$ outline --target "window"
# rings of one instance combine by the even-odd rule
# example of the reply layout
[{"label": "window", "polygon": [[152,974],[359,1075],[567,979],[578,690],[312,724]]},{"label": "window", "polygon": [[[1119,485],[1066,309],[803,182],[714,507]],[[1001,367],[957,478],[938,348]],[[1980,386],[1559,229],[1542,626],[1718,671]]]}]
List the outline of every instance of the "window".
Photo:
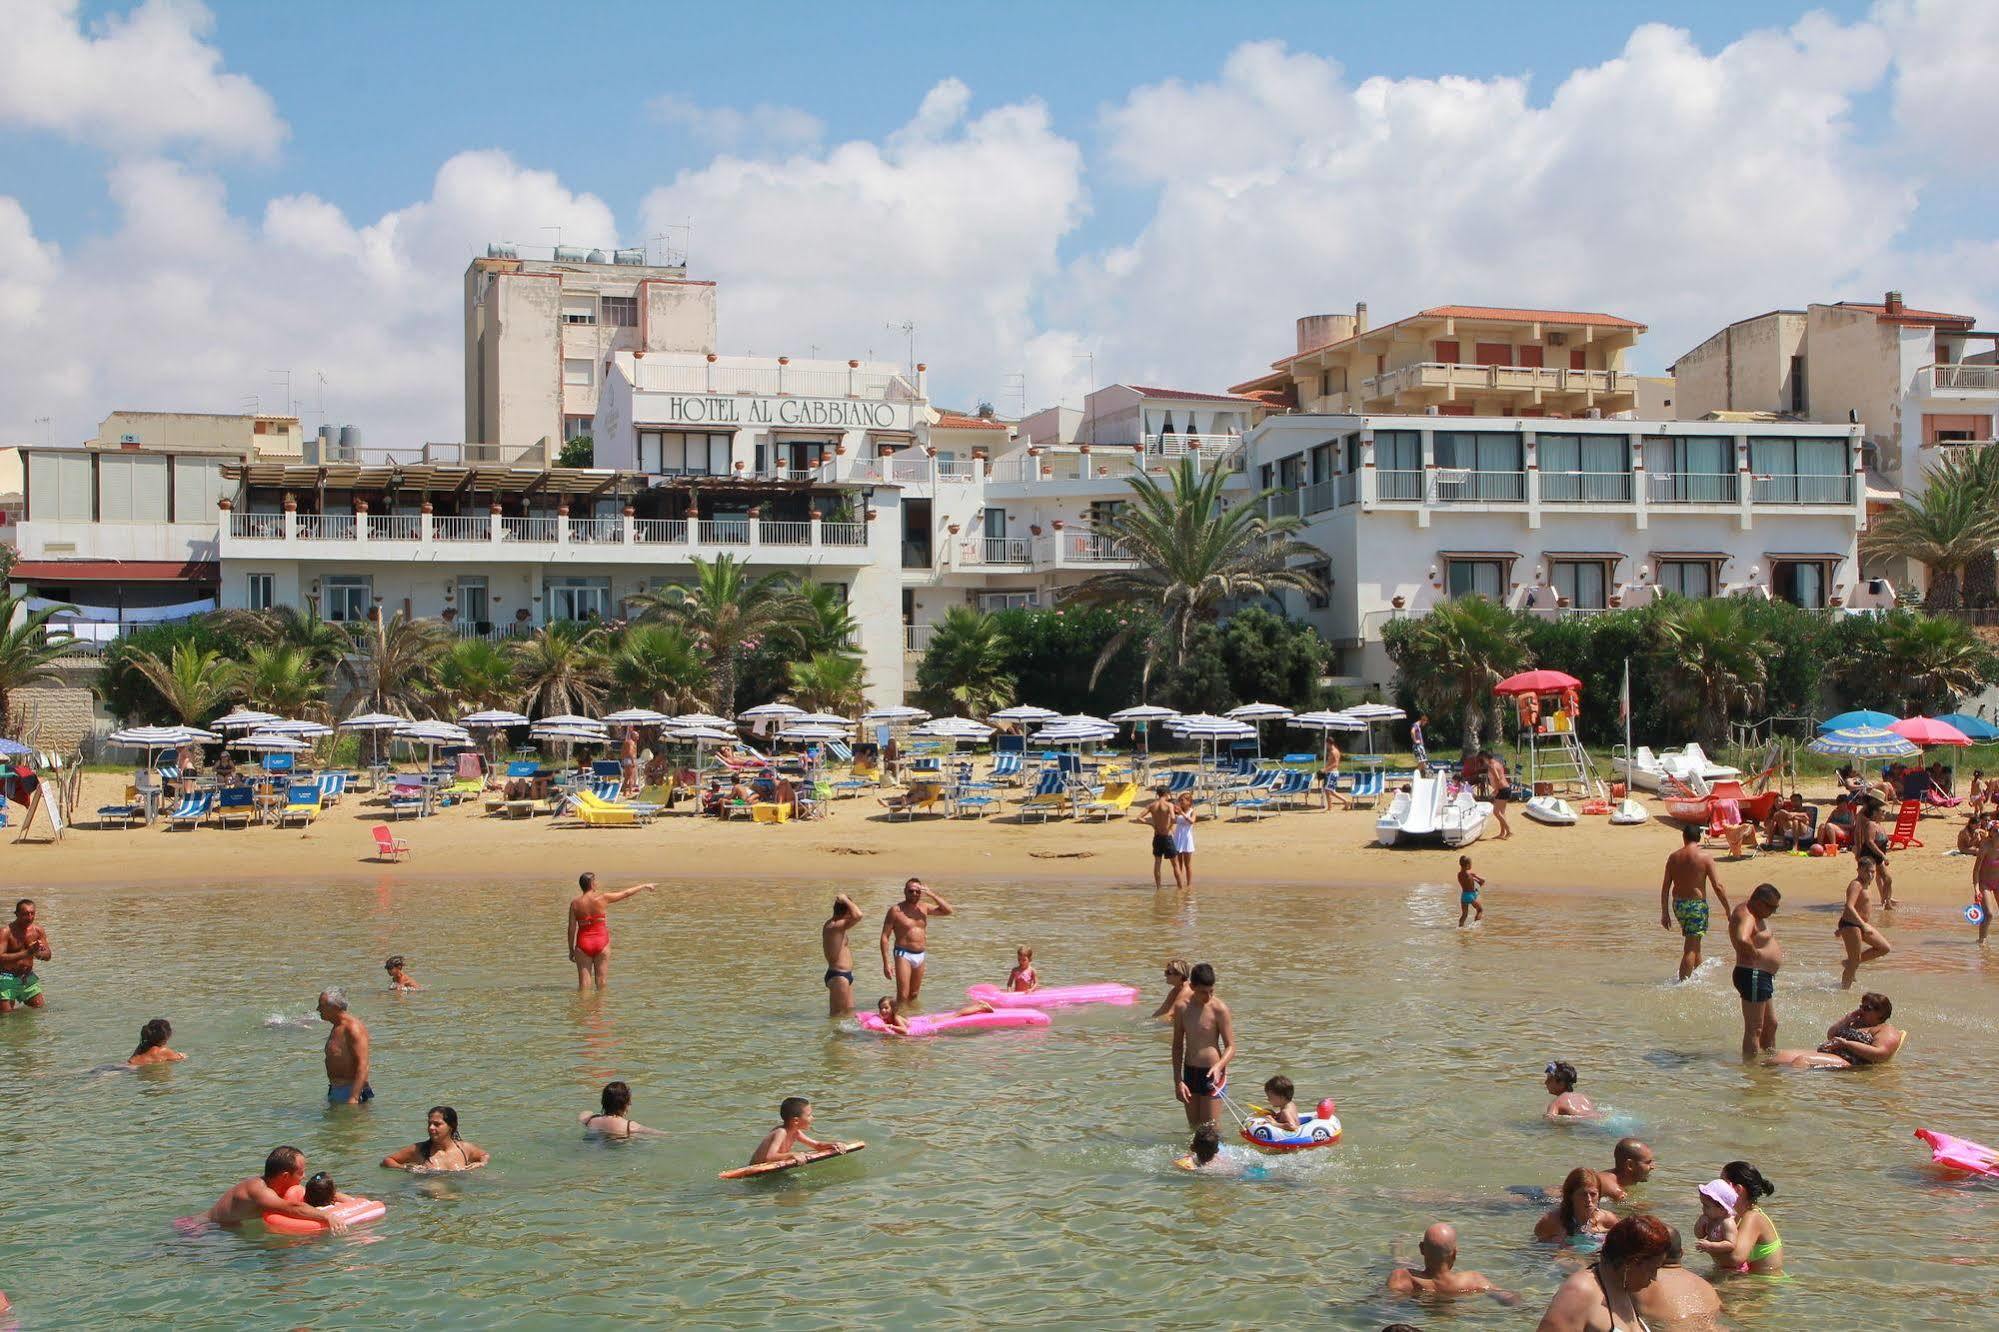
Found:
[{"label": "window", "polygon": [[588,358],[564,358],[563,363],[564,384],[574,386],[591,386],[594,382],[594,362]]},{"label": "window", "polygon": [[1537,451],[1544,502],[1582,502],[1627,503],[1633,498],[1629,439],[1620,435],[1542,434],[1537,437]]},{"label": "window", "polygon": [[1714,593],[1715,575],[1715,562],[1711,560],[1661,560],[1658,565],[1657,585],[1660,590],[1695,599],[1711,597]]},{"label": "window", "polygon": [[1099,531],[1107,530],[1118,518],[1120,514],[1128,505],[1128,501],[1095,501],[1090,506],[1088,517],[1092,527]]},{"label": "window", "polygon": [[1481,366],[1511,366],[1513,362],[1513,349],[1510,344],[1494,343],[1476,343],[1474,349],[1475,363]]},{"label": "window", "polygon": [[1039,604],[1038,594],[1033,591],[1007,591],[1009,592],[979,593],[977,599],[978,610],[985,614],[990,614],[1003,610],[1036,608]]},{"label": "window", "polygon": [[1850,499],[1848,449],[1845,440],[1763,438],[1750,441],[1750,468],[1756,479],[1754,499],[1777,503],[1843,503]]},{"label": "window", "polygon": [[99,456],[99,521],[110,523],[164,523],[168,519],[167,498],[169,460],[165,455],[105,454]]},{"label": "window", "polygon": [[356,622],[365,620],[372,605],[372,578],[364,575],[332,575],[323,580],[323,618],[338,622]]},{"label": "window", "polygon": [[1650,499],[1661,502],[1694,503],[1731,503],[1736,500],[1735,443],[1729,436],[1648,436],[1645,441],[1647,470],[1652,474]]},{"label": "window", "polygon": [[619,297],[605,296],[600,299],[601,317],[604,324],[615,327],[636,327],[638,322],[636,297]]},{"label": "window", "polygon": [[564,324],[583,325],[592,325],[597,322],[595,297],[588,293],[564,293],[562,297],[562,320]]},{"label": "window", "polygon": [[1310,451],[1309,481],[1315,484],[1330,479],[1336,471],[1335,458],[1336,445],[1330,441],[1313,447]]},{"label": "window", "polygon": [[1377,431],[1375,435],[1375,460],[1379,471],[1420,471],[1422,466],[1420,433],[1415,430],[1402,431]]},{"label": "window", "polygon": [[1007,535],[1006,510],[1000,507],[987,507],[984,512],[983,530],[986,539],[1003,538]]},{"label": "window", "polygon": [[550,621],[577,621],[607,617],[610,612],[610,581],[608,577],[567,576],[548,579],[545,589],[546,620]]},{"label": "window", "polygon": [[1532,368],[1542,368],[1544,363],[1544,347],[1539,344],[1523,344],[1518,349],[1518,363],[1521,367]]},{"label": "window", "polygon": [[1923,418],[1924,444],[1929,445],[1950,444],[1989,440],[1994,437],[1993,418],[1988,415],[1946,414],[1924,413]]},{"label": "window", "polygon": [[639,470],[658,475],[719,475],[729,472],[732,435],[724,432],[645,431],[639,435]]},{"label": "window", "polygon": [[1451,559],[1447,561],[1447,595],[1454,599],[1469,595],[1480,595],[1496,601],[1500,600],[1504,577],[1504,563],[1499,560]]},{"label": "window", "polygon": [[28,511],[37,521],[91,522],[95,515],[95,495],[92,455],[79,450],[62,452],[39,450],[31,453],[28,475]]},{"label": "window", "polygon": [[488,624],[491,619],[489,590],[486,576],[460,576],[456,581],[457,606],[460,622],[480,626]]},{"label": "window", "polygon": [[270,573],[252,573],[247,576],[245,606],[252,611],[262,611],[271,609],[275,604],[274,575]]},{"label": "window", "polygon": [[1599,609],[1607,607],[1607,563],[1598,560],[1580,561],[1553,561],[1553,584],[1558,596],[1567,598],[1571,606],[1576,608]]},{"label": "window", "polygon": [[1817,560],[1778,561],[1772,563],[1772,593],[1777,598],[1805,608],[1823,608],[1826,603],[1826,589],[1830,562]]},{"label": "window", "polygon": [[1453,364],[1460,362],[1460,343],[1455,340],[1437,340],[1434,344],[1435,361],[1442,363]]},{"label": "window", "polygon": [[1571,350],[1570,357],[1570,370],[1581,371],[1587,369],[1586,354],[1582,349]]},{"label": "window", "polygon": [[1806,367],[1805,358],[1801,355],[1795,355],[1790,358],[1790,410],[1794,413],[1803,414],[1806,410],[1807,393],[1806,388]]},{"label": "window", "polygon": [[1476,472],[1494,472],[1517,473],[1524,471],[1524,447],[1522,437],[1515,433],[1440,431],[1434,437],[1435,462],[1439,468],[1466,469]]}]

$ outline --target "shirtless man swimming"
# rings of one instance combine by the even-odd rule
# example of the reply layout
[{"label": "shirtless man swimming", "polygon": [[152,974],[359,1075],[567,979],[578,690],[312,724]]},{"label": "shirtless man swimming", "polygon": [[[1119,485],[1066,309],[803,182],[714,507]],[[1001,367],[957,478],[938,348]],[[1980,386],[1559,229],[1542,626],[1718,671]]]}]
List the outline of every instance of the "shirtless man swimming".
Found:
[{"label": "shirtless man swimming", "polygon": [[1747,900],[1730,911],[1729,933],[1736,960],[1731,980],[1741,1000],[1744,1025],[1742,1047],[1744,1059],[1754,1059],[1760,1050],[1773,1050],[1778,1022],[1774,1005],[1774,979],[1782,964],[1782,951],[1766,921],[1779,908],[1780,892],[1773,884],[1758,884]]},{"label": "shirtless man swimming", "polygon": [[1176,1095],[1185,1107],[1189,1127],[1196,1129],[1217,1119],[1220,1096],[1226,1083],[1227,1066],[1236,1051],[1231,1014],[1226,1004],[1214,996],[1215,972],[1210,963],[1198,963],[1191,969],[1188,1000],[1174,1013],[1171,1064],[1174,1074]]},{"label": "shirtless man swimming", "polygon": [[324,1064],[328,1084],[327,1101],[335,1104],[358,1105],[373,1099],[374,1094],[369,1084],[370,1040],[367,1028],[350,1010],[343,989],[333,988],[320,993],[317,1003],[318,1015],[332,1026],[324,1050]]},{"label": "shirtless man swimming", "polygon": [[846,894],[838,894],[834,899],[832,916],[822,926],[822,947],[827,967],[824,976],[824,983],[828,993],[829,1016],[841,1016],[851,1011],[854,976],[852,956],[848,938],[850,929],[861,921],[862,915],[855,903]]},{"label": "shirtless man swimming", "polygon": [[1678,975],[1680,980],[1685,981],[1701,963],[1702,939],[1709,925],[1710,910],[1706,893],[1711,886],[1724,914],[1732,910],[1711,855],[1700,846],[1702,831],[1692,825],[1683,829],[1683,846],[1667,856],[1661,887],[1661,927],[1671,929],[1677,924],[1683,935],[1683,948]]},{"label": "shirtless man swimming", "polygon": [[[1151,836],[1152,870],[1156,889],[1163,887],[1162,865],[1174,861],[1172,832],[1176,808],[1164,785],[1153,787],[1154,800],[1132,821],[1150,825]],[[1176,886],[1180,885],[1177,861],[1175,867]]]},{"label": "shirtless man swimming", "polygon": [[586,980],[593,981],[596,989],[603,989],[608,976],[610,935],[607,918],[607,907],[656,886],[647,882],[619,891],[605,892],[597,889],[595,873],[586,872],[579,876],[579,891],[569,905],[566,918],[566,941],[568,954],[577,968],[579,993],[585,988]]},{"label": "shirtless man swimming", "polygon": [[333,1215],[302,1202],[288,1202],[282,1195],[291,1187],[301,1185],[305,1179],[305,1153],[294,1147],[282,1146],[270,1151],[261,1177],[246,1178],[228,1190],[209,1210],[207,1219],[217,1225],[233,1228],[247,1221],[258,1220],[267,1212],[323,1223],[335,1233],[345,1231],[345,1223]]},{"label": "shirtless man swimming", "polygon": [[927,924],[931,917],[953,915],[953,908],[918,879],[913,877],[906,881],[902,901],[892,906],[886,914],[880,937],[880,945],[884,977],[895,982],[897,1008],[911,1004],[918,998],[927,959]]},{"label": "shirtless man swimming", "polygon": [[35,962],[53,960],[46,932],[36,923],[37,907],[33,900],[24,898],[17,902],[13,919],[0,929],[0,1015],[10,1012],[18,1005],[40,1009],[45,1001],[40,980],[34,971]]},{"label": "shirtless man swimming", "polygon": [[1423,1232],[1419,1247],[1423,1262],[1422,1268],[1400,1267],[1388,1278],[1387,1289],[1391,1294],[1402,1296],[1422,1295],[1448,1297],[1487,1294],[1503,1305],[1512,1306],[1519,1302],[1519,1296],[1497,1287],[1480,1272],[1457,1270],[1457,1233],[1453,1225],[1439,1222]]}]

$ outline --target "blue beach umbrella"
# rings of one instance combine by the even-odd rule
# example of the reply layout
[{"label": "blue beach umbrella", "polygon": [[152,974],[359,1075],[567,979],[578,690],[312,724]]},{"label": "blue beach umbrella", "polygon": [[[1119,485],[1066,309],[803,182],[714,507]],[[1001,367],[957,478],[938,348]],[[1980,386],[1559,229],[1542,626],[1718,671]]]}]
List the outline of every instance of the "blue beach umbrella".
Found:
[{"label": "blue beach umbrella", "polygon": [[1817,730],[1821,734],[1858,728],[1885,729],[1900,719],[1892,715],[1872,710],[1853,710],[1818,723]]},{"label": "blue beach umbrella", "polygon": [[1824,733],[1807,745],[1808,750],[1817,754],[1854,758],[1862,760],[1882,760],[1912,757],[1920,753],[1920,747],[1908,740],[1882,728],[1869,726],[1854,726]]},{"label": "blue beach umbrella", "polygon": [[1938,716],[1932,719],[1953,726],[1975,743],[1986,743],[1999,738],[1999,728],[1989,722],[1967,714],[1959,713],[1951,713]]}]

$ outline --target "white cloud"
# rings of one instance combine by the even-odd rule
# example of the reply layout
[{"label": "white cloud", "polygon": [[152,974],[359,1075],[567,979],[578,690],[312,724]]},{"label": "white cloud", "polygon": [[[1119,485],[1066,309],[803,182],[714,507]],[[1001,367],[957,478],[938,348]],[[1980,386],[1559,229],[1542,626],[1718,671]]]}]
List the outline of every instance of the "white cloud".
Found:
[{"label": "white cloud", "polygon": [[270,96],[247,76],[222,71],[221,52],[207,41],[215,25],[209,12],[193,0],[151,0],[85,28],[79,15],[79,0],[8,0],[4,7],[5,39],[0,41],[0,125],[53,132],[119,153],[152,151],[174,143],[257,157],[273,156],[288,132]]},{"label": "white cloud", "polygon": [[277,371],[289,369],[301,408],[313,408],[323,373],[328,416],[359,424],[378,443],[462,438],[462,272],[487,240],[536,235],[545,223],[592,244],[616,244],[615,219],[602,200],[565,189],[551,173],[521,168],[501,152],[460,153],[439,167],[428,198],[358,226],[322,199],[307,195],[273,199],[258,220],[234,215],[215,176],[154,158],[122,163],[110,175],[110,194],[122,217],[115,232],[85,241],[65,255],[37,241],[17,201],[0,197],[0,439],[30,438],[35,416],[55,416],[60,438],[83,438],[105,413],[117,407],[231,411],[256,394],[263,410],[278,410],[284,398]]},{"label": "white cloud", "polygon": [[720,281],[720,334],[725,350],[805,356],[816,343],[822,356],[902,358],[906,343],[889,325],[915,321],[917,358],[942,369],[939,391],[965,400],[996,396],[1002,376],[1020,369],[1024,347],[1035,334],[1034,305],[1039,290],[1058,273],[1057,245],[1079,220],[1084,206],[1081,151],[1053,131],[1043,106],[1027,101],[969,116],[970,91],[954,79],[931,88],[912,120],[881,143],[854,140],[819,151],[754,158],[723,157],[649,192],[640,208],[647,234],[692,217],[691,271]]},{"label": "white cloud", "polygon": [[648,109],[663,122],[686,132],[695,142],[712,151],[732,152],[805,149],[817,144],[823,136],[825,127],[819,118],[796,107],[763,103],[744,109],[728,107],[704,107],[681,95],[669,94],[653,99]]},{"label": "white cloud", "polygon": [[1660,365],[1721,323],[1770,306],[1839,296],[1845,278],[1890,248],[1917,208],[1916,184],[1859,152],[1848,116],[1856,99],[1883,80],[1892,51],[1881,28],[1809,16],[1787,31],[1760,31],[1709,55],[1681,31],[1654,24],[1638,28],[1615,59],[1570,73],[1540,102],[1522,78],[1369,79],[1354,85],[1334,62],[1262,42],[1236,49],[1212,83],[1141,87],[1105,114],[1108,152],[1122,173],[1158,188],[1158,209],[1137,240],[1076,264],[1054,320],[1103,330],[1112,377],[1154,376],[1196,387],[1248,376],[1289,349],[1293,318],[1368,300],[1377,321],[1446,302],[1608,309],[1652,324],[1645,352]]},{"label": "white cloud", "polygon": [[1999,62],[1999,5],[1951,0],[1885,0],[1873,10],[1873,18],[1889,32],[1896,50],[1893,102],[1895,118],[1905,134],[1905,149],[1956,168],[1987,167],[1999,161],[1999,136],[1991,131],[1985,100]]}]

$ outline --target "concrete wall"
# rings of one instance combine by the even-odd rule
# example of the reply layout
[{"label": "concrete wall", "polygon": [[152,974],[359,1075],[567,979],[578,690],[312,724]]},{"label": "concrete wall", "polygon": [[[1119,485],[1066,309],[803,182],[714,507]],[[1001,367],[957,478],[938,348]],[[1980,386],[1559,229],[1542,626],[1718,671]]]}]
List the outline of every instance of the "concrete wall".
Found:
[{"label": "concrete wall", "polygon": [[483,396],[486,443],[497,443],[505,449],[526,448],[546,438],[559,448],[563,413],[560,283],[552,276],[525,274],[495,274],[487,293]]},{"label": "concrete wall", "polygon": [[1793,311],[1778,311],[1729,325],[1678,359],[1673,367],[1676,383],[1673,417],[1689,421],[1717,411],[1790,411],[1792,358],[1800,354],[1807,335],[1806,315]]},{"label": "concrete wall", "polygon": [[1844,422],[1852,411],[1866,428],[1868,438],[1883,443],[1899,439],[1901,401],[1906,387],[1900,370],[1902,333],[1915,333],[1927,347],[1930,337],[1929,329],[1903,329],[1880,321],[1873,313],[1815,304],[1809,308],[1806,338],[1808,414],[1814,421]]},{"label": "concrete wall", "polygon": [[717,350],[717,315],[716,288],[713,283],[650,279],[640,284],[642,347],[648,351],[706,354]]}]

